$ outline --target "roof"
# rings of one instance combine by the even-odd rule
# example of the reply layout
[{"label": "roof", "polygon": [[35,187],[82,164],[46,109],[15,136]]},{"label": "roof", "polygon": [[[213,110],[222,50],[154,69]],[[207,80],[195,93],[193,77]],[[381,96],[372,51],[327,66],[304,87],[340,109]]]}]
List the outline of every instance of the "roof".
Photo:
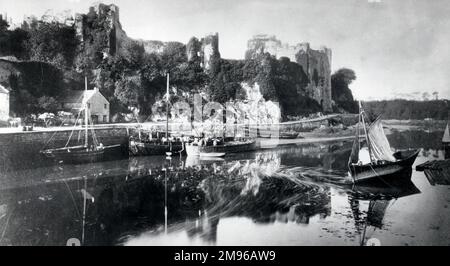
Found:
[{"label": "roof", "polygon": [[9,90],[7,90],[4,86],[0,85],[0,93],[9,94]]},{"label": "roof", "polygon": [[81,103],[87,101],[96,93],[101,93],[97,90],[95,89],[93,90],[72,90],[67,92],[62,98],[62,102],[67,103]]}]

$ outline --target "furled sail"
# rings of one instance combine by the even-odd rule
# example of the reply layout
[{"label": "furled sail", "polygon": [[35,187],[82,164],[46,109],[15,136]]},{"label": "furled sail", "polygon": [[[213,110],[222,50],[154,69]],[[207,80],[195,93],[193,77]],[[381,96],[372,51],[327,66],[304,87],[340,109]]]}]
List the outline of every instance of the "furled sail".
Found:
[{"label": "furled sail", "polygon": [[372,123],[368,131],[368,135],[371,147],[372,155],[373,159],[378,160],[382,160],[394,162],[396,160],[393,155],[390,145],[387,139],[382,126],[381,120],[377,119],[376,121]]},{"label": "furled sail", "polygon": [[449,129],[449,125],[447,124],[445,132],[443,138],[442,137],[442,142],[446,143],[450,143],[450,136]]}]

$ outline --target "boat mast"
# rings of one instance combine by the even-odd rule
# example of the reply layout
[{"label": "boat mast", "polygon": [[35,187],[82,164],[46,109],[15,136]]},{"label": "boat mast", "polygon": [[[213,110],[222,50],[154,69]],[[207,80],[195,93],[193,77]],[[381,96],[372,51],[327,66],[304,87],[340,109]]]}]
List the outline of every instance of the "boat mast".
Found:
[{"label": "boat mast", "polygon": [[85,91],[84,95],[83,100],[85,100],[84,106],[85,110],[85,147],[88,147],[88,105],[86,96],[87,94],[87,76],[85,76]]},{"label": "boat mast", "polygon": [[166,101],[166,138],[168,142],[168,127],[169,111],[169,73],[167,73],[167,84]]},{"label": "boat mast", "polygon": [[372,162],[372,156],[371,147],[367,131],[364,118],[364,110],[362,108],[361,101],[359,101],[360,116],[361,116],[363,126],[365,134],[366,140],[368,146],[369,154],[370,161]]}]

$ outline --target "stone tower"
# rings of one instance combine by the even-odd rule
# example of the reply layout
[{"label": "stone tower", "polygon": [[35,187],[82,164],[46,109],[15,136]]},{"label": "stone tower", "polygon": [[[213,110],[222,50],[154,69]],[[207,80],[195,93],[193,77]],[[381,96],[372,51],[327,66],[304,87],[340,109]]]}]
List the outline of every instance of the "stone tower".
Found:
[{"label": "stone tower", "polygon": [[218,63],[220,59],[219,44],[219,37],[217,32],[214,34],[209,34],[200,40],[194,37],[190,39],[186,46],[186,50],[188,61],[193,61],[198,60],[205,71],[211,71]]},{"label": "stone tower", "polygon": [[269,53],[277,58],[286,57],[302,66],[303,70],[308,77],[309,83],[306,88],[307,94],[321,105],[323,110],[328,112],[332,111],[331,78],[331,67],[332,53],[330,48],[322,47],[318,50],[311,49],[310,44],[306,42],[295,45],[284,44],[273,35],[257,35],[248,41],[246,54],[245,55],[246,59],[252,59],[263,53]]},{"label": "stone tower", "polygon": [[127,38],[125,33],[122,29],[119,18],[119,9],[115,4],[107,5],[101,3],[90,7],[89,11],[86,15],[82,14],[76,14],[74,23],[77,37],[83,42],[86,38],[85,34],[86,20],[87,17],[95,17],[104,19],[105,23],[105,30],[108,36],[107,43],[107,48],[105,48],[105,52],[111,55],[113,55],[120,49],[122,40]]}]

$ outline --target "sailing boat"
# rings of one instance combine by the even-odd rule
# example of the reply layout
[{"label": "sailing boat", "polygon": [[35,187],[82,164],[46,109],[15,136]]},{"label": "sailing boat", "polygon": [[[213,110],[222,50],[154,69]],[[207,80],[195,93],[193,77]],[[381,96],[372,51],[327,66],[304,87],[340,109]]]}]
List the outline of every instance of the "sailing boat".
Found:
[{"label": "sailing boat", "polygon": [[[141,132],[139,132],[139,140],[130,140],[130,154],[134,156],[159,155],[166,155],[170,156],[173,153],[183,153],[183,143],[180,141],[170,141],[169,138],[168,128],[169,112],[169,96],[170,98],[169,89],[169,74],[167,74],[167,81],[166,104],[166,122],[165,141],[158,139],[153,140],[151,137],[147,140],[142,140],[141,136]],[[152,132],[148,132],[149,136],[151,136]]]},{"label": "sailing boat", "polygon": [[[83,105],[84,115],[84,122],[85,126],[84,135],[85,136],[84,145],[68,146],[71,138],[76,127],[77,120],[66,144],[64,147],[58,148],[44,149],[39,152],[49,158],[55,159],[58,163],[59,162],[70,164],[90,163],[100,161],[104,158],[104,154],[106,149],[116,149],[118,146],[120,149],[120,144],[117,145],[105,146],[101,143],[99,143],[96,137],[95,132],[92,126],[92,120],[91,123],[91,132],[92,140],[90,144],[88,139],[89,133],[89,119],[90,115],[87,101],[85,101]],[[87,92],[87,79],[85,76],[85,89]]]},{"label": "sailing boat", "polygon": [[[393,153],[389,143],[384,132],[380,117],[378,117],[366,130],[365,118],[365,114],[360,102],[359,104],[359,118],[357,126],[356,134],[348,164],[349,172],[354,182],[366,181],[375,178],[385,178],[390,177],[403,170],[410,168],[414,162],[420,150],[404,150]],[[361,161],[362,153],[365,149],[361,149],[360,134],[360,122],[363,126],[365,137],[365,145],[368,151],[368,158],[366,162]]]}]

